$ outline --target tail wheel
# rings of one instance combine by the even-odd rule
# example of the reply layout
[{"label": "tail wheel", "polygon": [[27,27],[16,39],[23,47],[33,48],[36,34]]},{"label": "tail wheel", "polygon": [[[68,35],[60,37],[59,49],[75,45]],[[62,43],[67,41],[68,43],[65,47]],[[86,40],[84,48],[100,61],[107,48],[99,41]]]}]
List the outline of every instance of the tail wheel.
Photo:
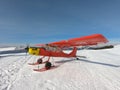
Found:
[{"label": "tail wheel", "polygon": [[46,69],[50,69],[52,64],[50,62],[46,62],[45,67]]},{"label": "tail wheel", "polygon": [[80,60],[78,57],[75,59]]},{"label": "tail wheel", "polygon": [[37,60],[37,63],[41,64],[42,63],[42,59],[41,58]]}]

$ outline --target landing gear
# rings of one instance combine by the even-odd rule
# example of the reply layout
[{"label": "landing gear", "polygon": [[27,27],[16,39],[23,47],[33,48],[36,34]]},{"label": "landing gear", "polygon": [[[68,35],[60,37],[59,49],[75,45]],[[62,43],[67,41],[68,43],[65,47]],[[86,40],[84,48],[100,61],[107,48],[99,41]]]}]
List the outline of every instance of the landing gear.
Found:
[{"label": "landing gear", "polygon": [[43,62],[41,58],[37,60],[37,63],[40,64]]},{"label": "landing gear", "polygon": [[45,67],[47,70],[50,69],[52,64],[50,63],[52,62],[46,62]]},{"label": "landing gear", "polygon": [[43,56],[41,59],[40,57],[37,61],[37,64],[44,64],[45,62],[45,67],[43,67],[47,70],[51,68],[52,66],[51,62],[49,62],[50,57],[49,56],[48,60],[43,62],[43,58],[44,58]]},{"label": "landing gear", "polygon": [[80,60],[78,57],[75,59]]}]

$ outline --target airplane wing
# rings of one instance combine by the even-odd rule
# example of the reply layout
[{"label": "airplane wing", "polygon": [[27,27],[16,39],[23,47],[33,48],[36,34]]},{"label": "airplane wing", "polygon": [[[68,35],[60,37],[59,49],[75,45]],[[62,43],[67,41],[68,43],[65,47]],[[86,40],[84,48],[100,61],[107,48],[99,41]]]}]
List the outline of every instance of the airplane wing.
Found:
[{"label": "airplane wing", "polygon": [[86,36],[75,38],[70,39],[66,40],[64,40],[56,42],[49,43],[49,45],[54,46],[62,47],[66,47],[79,46],[83,46],[92,45],[96,45],[100,43],[105,43],[109,41],[101,34],[94,34],[92,35]]}]

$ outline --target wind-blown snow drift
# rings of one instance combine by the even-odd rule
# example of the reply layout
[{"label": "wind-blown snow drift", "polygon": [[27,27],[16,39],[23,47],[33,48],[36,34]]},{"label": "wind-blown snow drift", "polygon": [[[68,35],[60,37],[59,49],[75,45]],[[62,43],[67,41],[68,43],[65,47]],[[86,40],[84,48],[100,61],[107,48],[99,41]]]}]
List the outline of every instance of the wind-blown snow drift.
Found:
[{"label": "wind-blown snow drift", "polygon": [[[57,68],[43,72],[37,72],[33,71],[33,68],[38,68],[38,66],[34,66],[31,66],[27,64],[30,62],[34,62],[40,57],[36,56],[32,56],[30,55],[26,56],[23,52],[23,54],[18,54],[15,56],[11,56],[1,57],[0,60],[0,90],[120,90],[120,52],[119,54],[120,49],[120,45],[116,45],[115,48],[103,50],[81,50],[77,52],[78,55],[82,55],[88,57],[86,58],[80,58],[80,60],[77,60],[73,58],[53,58],[55,61],[54,65],[60,65]],[[44,67],[44,64],[40,65],[39,66],[40,68]]]}]

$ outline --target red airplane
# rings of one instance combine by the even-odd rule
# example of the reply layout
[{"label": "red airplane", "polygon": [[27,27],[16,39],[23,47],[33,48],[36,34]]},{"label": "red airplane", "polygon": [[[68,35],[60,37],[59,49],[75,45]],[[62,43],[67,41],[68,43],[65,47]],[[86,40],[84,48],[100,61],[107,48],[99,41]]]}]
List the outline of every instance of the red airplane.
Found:
[{"label": "red airplane", "polygon": [[[31,65],[36,65],[40,64],[45,63],[45,69],[47,70],[51,68],[51,62],[49,61],[50,59],[50,57],[64,57],[68,58],[73,57],[77,58],[78,56],[76,55],[77,51],[77,47],[80,46],[84,46],[95,45],[103,43],[107,43],[108,41],[103,35],[99,34],[92,34],[94,35],[85,36],[77,38],[73,38],[68,40],[64,40],[56,42],[54,42],[46,44],[38,44],[34,47],[28,47],[27,49],[29,54],[34,55],[43,56],[42,58],[38,59],[36,63],[28,63]],[[67,48],[71,48],[71,47],[73,48],[72,52],[68,54],[63,52],[64,49]],[[45,57],[47,56],[49,57],[48,60],[43,62],[43,58]]]}]

